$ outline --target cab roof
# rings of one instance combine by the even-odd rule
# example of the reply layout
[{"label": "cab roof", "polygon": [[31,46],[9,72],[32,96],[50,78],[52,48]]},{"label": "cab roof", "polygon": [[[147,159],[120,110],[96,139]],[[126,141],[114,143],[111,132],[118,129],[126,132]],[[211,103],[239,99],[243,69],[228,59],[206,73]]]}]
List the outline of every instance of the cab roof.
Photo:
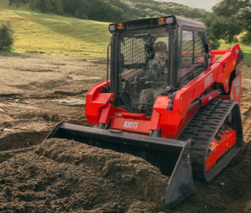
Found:
[{"label": "cab roof", "polygon": [[[204,23],[197,21],[181,17],[174,15],[170,15],[172,16],[164,16],[156,18],[152,18],[135,20],[123,22],[115,23],[109,25],[109,30],[111,33],[122,30],[130,30],[155,27],[166,25],[169,25],[183,27],[190,28],[205,29],[205,27]],[[119,29],[118,27],[118,24],[122,24],[120,23],[124,24],[124,28],[123,29]],[[159,19],[162,18],[166,19],[164,20],[169,20],[165,22],[159,23]],[[172,19],[173,20],[172,22],[170,21]],[[115,30],[110,30],[113,29]]]}]

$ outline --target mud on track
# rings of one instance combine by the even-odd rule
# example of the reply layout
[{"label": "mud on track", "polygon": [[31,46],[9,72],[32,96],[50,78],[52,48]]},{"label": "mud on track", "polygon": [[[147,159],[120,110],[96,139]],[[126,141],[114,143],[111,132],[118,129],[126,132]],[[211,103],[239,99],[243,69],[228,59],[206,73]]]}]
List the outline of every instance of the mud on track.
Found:
[{"label": "mud on track", "polygon": [[[42,142],[54,125],[61,120],[78,125],[88,125],[84,115],[84,110],[86,93],[91,86],[105,79],[106,74],[105,61],[101,59],[70,57],[49,56],[25,54],[0,53],[1,84],[0,93],[0,212],[161,212],[161,200],[168,182],[168,177],[163,176],[158,169],[142,159],[126,154],[117,153],[111,150],[101,149],[63,139],[52,139]],[[203,183],[195,181],[195,188],[193,194],[172,211],[165,212],[251,212],[251,169],[251,129],[251,68],[243,66],[242,103],[241,107],[245,145],[240,153],[227,168],[227,169],[210,183]]]}]

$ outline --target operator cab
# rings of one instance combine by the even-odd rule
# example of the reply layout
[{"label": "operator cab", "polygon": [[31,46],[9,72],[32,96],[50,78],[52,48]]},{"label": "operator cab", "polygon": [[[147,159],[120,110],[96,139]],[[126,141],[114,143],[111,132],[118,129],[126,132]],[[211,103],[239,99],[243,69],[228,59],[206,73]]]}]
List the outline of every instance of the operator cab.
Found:
[{"label": "operator cab", "polygon": [[119,80],[120,78],[119,92],[124,102],[130,105],[131,109],[135,110],[150,112],[153,105],[158,95],[161,95],[168,83],[168,60],[169,32],[164,28],[154,28],[150,29],[146,29],[121,32],[120,47],[120,73]]},{"label": "operator cab", "polygon": [[[175,16],[170,16],[162,18],[158,18],[130,21],[124,23],[112,24],[108,27],[112,34],[111,41],[111,60],[110,83],[110,91],[115,93],[116,98],[115,106],[124,108],[129,112],[139,112],[151,115],[153,106],[157,97],[161,95],[167,95],[182,87],[207,68],[208,41],[206,36],[205,27],[203,23]],[[169,90],[164,89],[169,85]]]}]

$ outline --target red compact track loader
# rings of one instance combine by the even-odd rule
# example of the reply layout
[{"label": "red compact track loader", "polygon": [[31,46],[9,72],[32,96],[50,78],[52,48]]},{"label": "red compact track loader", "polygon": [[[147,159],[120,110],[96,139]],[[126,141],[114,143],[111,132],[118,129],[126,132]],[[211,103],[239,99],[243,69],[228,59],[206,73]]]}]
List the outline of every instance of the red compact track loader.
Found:
[{"label": "red compact track loader", "polygon": [[193,190],[193,178],[208,182],[223,170],[241,149],[243,142],[242,124],[240,111],[241,91],[241,73],[240,69],[244,56],[238,44],[227,50],[219,50],[211,51],[204,24],[200,22],[175,16],[144,19],[108,25],[111,33],[111,41],[107,48],[107,79],[91,88],[87,94],[85,110],[85,115],[89,123],[97,124],[96,128],[73,125],[62,122],[53,129],[47,138],[57,137],[70,139],[96,146],[130,154],[141,157],[153,165],[158,167],[162,173],[170,178],[162,204],[164,208],[171,209],[191,194]]}]

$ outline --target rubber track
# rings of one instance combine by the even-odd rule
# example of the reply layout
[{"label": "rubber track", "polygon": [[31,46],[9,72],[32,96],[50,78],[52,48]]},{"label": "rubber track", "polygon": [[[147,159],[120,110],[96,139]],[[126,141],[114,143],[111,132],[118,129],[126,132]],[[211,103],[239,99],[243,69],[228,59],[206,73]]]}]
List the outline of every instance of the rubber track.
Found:
[{"label": "rubber track", "polygon": [[[203,106],[191,121],[180,136],[179,140],[185,140],[191,139],[190,153],[193,173],[193,177],[196,179],[208,182],[210,181],[225,168],[240,150],[243,143],[242,138],[242,128],[240,112],[239,106],[238,102],[230,100],[211,100],[207,105]],[[234,128],[237,133],[236,143],[227,153],[223,155],[211,169],[206,172],[205,169],[205,164],[208,153],[209,148],[212,141],[226,118],[234,107]]]}]

